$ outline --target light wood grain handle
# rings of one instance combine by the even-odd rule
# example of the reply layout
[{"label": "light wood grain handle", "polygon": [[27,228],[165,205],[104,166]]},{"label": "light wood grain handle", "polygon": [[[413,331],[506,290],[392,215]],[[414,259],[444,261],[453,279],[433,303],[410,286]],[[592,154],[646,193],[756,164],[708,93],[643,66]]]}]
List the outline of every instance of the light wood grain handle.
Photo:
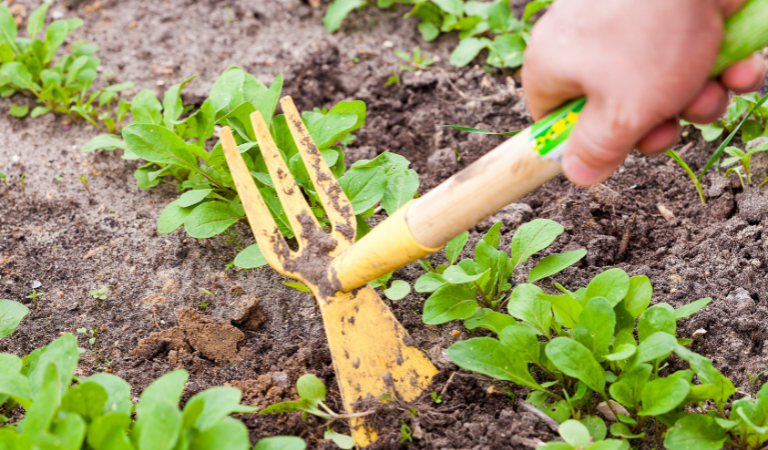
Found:
[{"label": "light wood grain handle", "polygon": [[540,156],[530,147],[530,127],[503,143],[417,200],[409,209],[406,220],[413,236],[424,247],[440,247],[452,238],[473,227],[487,217],[523,196],[562,172],[560,163]]}]

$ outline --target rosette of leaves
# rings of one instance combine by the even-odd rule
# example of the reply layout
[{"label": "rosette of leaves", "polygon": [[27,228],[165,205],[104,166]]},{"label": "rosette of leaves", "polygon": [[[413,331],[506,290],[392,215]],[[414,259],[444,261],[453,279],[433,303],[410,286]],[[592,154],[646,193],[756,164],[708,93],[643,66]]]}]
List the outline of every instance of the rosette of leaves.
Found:
[{"label": "rosette of leaves", "polygon": [[119,92],[134,85],[130,82],[110,86],[90,92],[92,85],[97,77],[97,68],[100,64],[100,59],[92,55],[98,50],[97,46],[81,40],[71,44],[72,53],[54,60],[57,51],[65,41],[70,32],[82,26],[83,21],[78,18],[52,21],[42,34],[47,10],[53,2],[46,2],[34,11],[28,19],[27,28],[28,38],[18,36],[18,29],[12,15],[6,6],[0,4],[0,96],[7,97],[19,91],[32,93],[41,105],[32,109],[31,114],[27,105],[12,105],[10,113],[17,117],[31,116],[36,117],[53,111],[81,117],[104,131],[117,132],[130,106],[124,101],[118,101]]},{"label": "rosette of leaves", "polygon": [[[488,50],[487,64],[499,68],[509,68],[521,65],[536,13],[552,3],[552,0],[541,0],[529,2],[526,6],[523,16],[519,21],[514,16],[507,0],[498,0],[489,2],[454,0],[377,0],[377,7],[388,8],[396,3],[413,4],[412,10],[404,17],[418,17],[420,21],[418,28],[426,41],[432,41],[442,33],[454,31],[459,32],[460,44],[453,50],[450,61],[456,67],[465,67],[484,49]],[[337,31],[348,14],[354,10],[363,7],[367,4],[366,0],[334,0],[327,10],[324,21],[326,29],[331,32]]]},{"label": "rosette of leaves", "polygon": [[[5,448],[26,450],[55,448],[104,450],[111,449],[134,450],[182,449],[217,450],[221,449],[246,450],[251,449],[247,427],[229,415],[235,413],[253,413],[258,409],[240,404],[241,392],[234,388],[221,386],[208,389],[191,397],[181,411],[178,406],[189,375],[183,370],[171,372],[157,379],[143,391],[137,404],[131,403],[131,385],[116,375],[101,373],[77,380],[74,375],[80,353],[76,340],[71,334],[67,334],[23,358],[10,354],[0,354],[0,411],[9,412],[18,405],[24,408],[24,417],[17,423],[0,427],[0,442]],[[307,447],[300,438],[284,438],[280,440],[256,444],[256,449],[302,450]],[[0,414],[0,422],[6,418]]]},{"label": "rosette of leaves", "polygon": [[[183,106],[180,94],[183,87],[191,78],[166,90],[162,104],[149,89],[139,92],[132,100],[130,109],[135,121],[123,130],[122,137],[107,134],[98,136],[83,150],[124,148],[123,159],[140,159],[146,161],[134,174],[140,188],[149,189],[163,183],[173,185],[181,194],[178,199],[168,204],[158,219],[158,233],[170,233],[183,226],[187,233],[194,238],[209,238],[226,232],[235,223],[247,220],[219,141],[209,147],[208,143],[214,136],[216,126],[231,126],[241,153],[282,234],[289,240],[294,236],[267,170],[250,122],[250,114],[258,110],[268,122],[272,135],[294,178],[306,197],[312,210],[322,225],[329,223],[288,128],[284,115],[274,115],[282,89],[282,76],[277,76],[269,87],[241,69],[233,67],[226,70],[214,83],[207,98],[197,110]],[[371,216],[379,205],[390,214],[413,198],[418,188],[418,176],[404,157],[386,152],[371,160],[356,161],[347,171],[344,160],[344,146],[354,138],[350,133],[365,125],[366,105],[361,101],[342,101],[329,110],[317,109],[303,113],[302,117],[315,143],[351,202],[358,219],[358,237],[370,230],[364,218]],[[235,259],[235,265],[242,268],[253,268],[267,264],[255,243],[242,250]]]},{"label": "rosette of leaves", "polygon": [[[432,292],[424,305],[423,319],[426,324],[436,325],[455,320],[465,320],[465,326],[470,330],[480,327],[499,333],[505,326],[515,323],[513,317],[499,312],[508,302],[515,299],[510,280],[516,270],[532,256],[552,244],[564,230],[561,224],[547,219],[536,219],[519,227],[513,236],[509,255],[499,248],[502,223],[498,221],[475,246],[474,258],[457,261],[468,240],[468,233],[461,234],[446,245],[445,252],[449,264],[433,267],[431,263],[422,260],[421,264],[428,272],[417,280],[414,287],[417,292]],[[531,283],[556,274],[581,260],[586,254],[586,250],[582,249],[544,257],[530,272],[527,280]]]},{"label": "rosette of leaves", "polygon": [[[527,400],[564,427],[569,419],[578,420],[588,431],[588,437],[577,425],[569,425],[583,435],[578,439],[562,434],[567,443],[550,443],[540,449],[627,449],[629,444],[607,443],[596,445],[609,434],[621,440],[656,440],[658,449],[663,438],[665,447],[671,450],[696,449],[718,449],[729,443],[745,448],[742,444],[752,436],[756,443],[768,419],[768,415],[755,407],[763,400],[741,402],[743,419],[735,407],[726,415],[725,406],[735,392],[734,384],[714,368],[710,360],[686,348],[691,340],[676,338],[677,321],[693,314],[711,302],[711,298],[700,299],[677,309],[661,302],[649,308],[653,292],[650,280],[644,276],[629,277],[622,269],[609,269],[594,277],[586,287],[572,292],[555,283],[561,294],[553,295],[532,284],[521,284],[515,288],[507,308],[514,322],[497,331],[498,338],[480,337],[457,342],[448,349],[448,357],[461,367],[499,379],[509,381],[532,389]],[[686,361],[691,369],[671,371],[665,361],[673,353]],[[706,412],[705,403],[715,407],[705,415],[691,413],[691,404]],[[534,367],[548,379],[542,382],[534,377]],[[597,415],[598,411],[613,422],[610,427]]]}]

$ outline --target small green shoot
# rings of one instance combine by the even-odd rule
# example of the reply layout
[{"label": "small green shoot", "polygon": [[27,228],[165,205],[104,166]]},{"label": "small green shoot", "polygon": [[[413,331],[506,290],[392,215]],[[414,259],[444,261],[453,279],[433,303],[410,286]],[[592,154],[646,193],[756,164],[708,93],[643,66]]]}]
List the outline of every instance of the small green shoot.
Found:
[{"label": "small green shoot", "polygon": [[94,298],[97,302],[105,301],[108,297],[108,288],[104,287],[101,288],[92,290],[89,291],[89,295]]},{"label": "small green shoot", "polygon": [[[690,178],[694,185],[700,198],[701,203],[705,206],[707,202],[700,181],[684,160],[679,156],[679,154],[672,149],[670,149],[665,152],[669,156],[681,166],[686,172]],[[686,147],[690,148],[690,144]]]},{"label": "small green shoot", "polygon": [[414,72],[418,70],[424,70],[433,65],[434,64],[434,60],[428,58],[426,54],[422,55],[421,50],[419,46],[415,46],[411,55],[399,49],[394,50],[396,55],[406,63],[399,66],[401,71]]},{"label": "small green shoot", "polygon": [[204,309],[210,306],[209,302],[208,304],[206,300],[207,299],[203,299],[198,306],[199,309]]},{"label": "small green shoot", "polygon": [[0,171],[0,180],[2,180],[4,185],[7,191],[7,176],[4,172]]},{"label": "small green shoot", "polygon": [[89,329],[84,327],[76,329],[78,333],[86,335],[89,343],[92,347],[94,352],[94,367],[98,367],[98,349],[97,340],[99,333],[98,328],[92,324]]},{"label": "small green shoot", "polygon": [[407,425],[404,419],[401,419],[400,438],[400,442],[402,443],[409,442],[413,442],[412,436],[412,432],[411,428]]},{"label": "small green shoot", "polygon": [[724,176],[727,178],[731,173],[735,173],[738,177],[739,179],[740,187],[745,187],[744,179],[741,172],[742,171],[742,167],[735,167],[727,169]]},{"label": "small green shoot", "polygon": [[38,299],[41,298],[46,295],[46,294],[42,292],[37,292],[34,288],[32,292],[32,293],[26,296],[25,298],[30,299],[35,303],[37,303]]},{"label": "small green shoot", "polygon": [[442,403],[442,396],[437,394],[436,392],[432,392],[431,395],[430,395],[433,402],[433,403],[438,404]]},{"label": "small green shoot", "polygon": [[87,172],[84,172],[83,176],[77,177],[85,189],[89,196],[90,198],[91,196],[91,190],[90,192],[87,176]]},{"label": "small green shoot", "polygon": [[22,192],[22,193],[25,197],[25,185],[24,180],[25,182],[25,177],[26,173],[22,173],[22,174],[20,177],[19,182]]},{"label": "small green shoot", "polygon": [[401,83],[400,77],[398,72],[395,72],[394,74],[389,77],[388,78],[384,85],[385,87],[397,84],[395,85],[400,85]]},{"label": "small green shoot", "polygon": [[63,177],[60,175],[55,175],[54,178],[54,180],[58,182],[62,182],[63,181]]},{"label": "small green shoot", "polygon": [[[747,183],[752,184],[750,169],[751,165],[751,159],[754,154],[761,152],[768,151],[768,142],[763,143],[763,144],[751,147],[748,145],[744,151],[732,146],[729,146],[725,148],[724,152],[730,156],[722,161],[722,165],[725,167],[738,163],[740,163],[743,167]],[[739,175],[741,179],[741,174],[739,174]]]}]

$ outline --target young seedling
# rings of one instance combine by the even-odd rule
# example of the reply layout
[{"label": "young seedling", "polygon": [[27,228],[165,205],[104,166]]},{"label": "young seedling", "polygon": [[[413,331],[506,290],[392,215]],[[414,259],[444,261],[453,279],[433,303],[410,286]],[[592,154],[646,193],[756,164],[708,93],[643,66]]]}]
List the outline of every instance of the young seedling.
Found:
[{"label": "young seedling", "polygon": [[2,180],[4,185],[7,191],[7,176],[4,172],[0,171],[0,180]]},{"label": "young seedling", "polygon": [[401,419],[400,438],[400,442],[402,443],[409,442],[413,442],[412,436],[412,432],[411,428],[407,425],[404,419]]},{"label": "young seedling", "polygon": [[[695,187],[700,198],[702,204],[706,206],[706,198],[703,191],[700,180],[681,157],[672,149],[670,149],[665,152],[669,156],[681,166],[686,172],[692,181]],[[692,143],[690,143],[683,149],[688,149],[692,147]]]},{"label": "young seedling", "polygon": [[98,354],[97,356],[98,349],[97,340],[99,332],[97,327],[92,324],[89,329],[84,327],[76,329],[78,333],[86,335],[88,339],[89,344],[92,346],[94,354],[94,360],[93,364],[96,368],[98,365]]},{"label": "young seedling", "polygon": [[406,281],[398,280],[392,281],[389,288],[387,288],[387,284],[390,280],[393,274],[391,272],[370,282],[371,287],[376,288],[381,288],[383,293],[390,302],[390,306],[394,309],[394,305],[393,301],[397,301],[403,299],[410,293],[411,289],[410,285]]},{"label": "young seedling", "polygon": [[92,297],[99,303],[107,299],[108,297],[108,290],[105,286],[101,288],[92,290],[89,291],[89,295]]},{"label": "young seedling", "polygon": [[434,60],[428,58],[426,54],[422,55],[419,46],[415,46],[411,55],[399,49],[394,50],[396,55],[407,64],[400,64],[400,70],[410,72],[414,72],[418,70],[424,70],[434,64]]},{"label": "young seedling", "polygon": [[30,299],[35,303],[37,303],[37,300],[42,297],[46,295],[46,294],[42,292],[37,292],[34,288],[32,292],[32,293],[26,296],[25,298]]},{"label": "young seedling", "polygon": [[[515,322],[512,318],[499,312],[508,302],[516,300],[512,292],[515,272],[534,254],[547,248],[565,230],[559,223],[545,219],[536,219],[519,227],[513,236],[509,255],[498,248],[501,238],[501,222],[494,224],[484,237],[475,247],[475,259],[458,260],[468,240],[468,233],[463,233],[446,244],[445,253],[449,264],[433,267],[430,262],[421,261],[423,268],[428,271],[415,282],[415,291],[432,293],[424,305],[423,319],[426,324],[435,325],[455,320],[465,320],[465,326],[471,330],[481,327],[498,333],[504,326]],[[581,249],[545,257],[528,273],[528,282],[532,283],[554,275],[581,260],[586,254],[586,250]]]},{"label": "young seedling", "polygon": [[431,398],[433,402],[433,403],[438,404],[442,403],[442,396],[437,394],[436,392],[432,392],[431,394]]},{"label": "young seedling", "polygon": [[54,180],[58,182],[62,182],[63,181],[63,177],[60,175],[55,175],[54,178]]},{"label": "young seedling", "polygon": [[[722,165],[725,167],[738,163],[740,163],[743,167],[747,183],[752,184],[750,169],[751,165],[751,159],[756,153],[768,151],[768,142],[766,142],[756,146],[747,146],[746,150],[741,150],[736,147],[730,146],[725,148],[724,152],[730,156],[722,161]],[[741,175],[739,172],[739,176],[741,179]]]},{"label": "young seedling", "polygon": [[90,197],[91,197],[91,190],[90,192],[87,176],[87,172],[84,172],[83,176],[77,177]]},{"label": "young seedling", "polygon": [[198,306],[199,309],[204,309],[210,306],[210,304],[204,299],[202,299],[202,300]]},{"label": "young seedling", "polygon": [[22,192],[23,196],[25,196],[25,183],[24,185],[25,178],[25,173],[21,173],[23,174],[20,176],[19,182]]},{"label": "young seedling", "polygon": [[746,186],[744,182],[744,179],[741,172],[742,171],[742,167],[735,167],[727,169],[724,176],[727,178],[731,173],[735,173],[738,177],[739,179],[740,187],[742,187]]},{"label": "young seedling", "polygon": [[331,430],[330,425],[337,420],[343,419],[364,417],[373,414],[373,410],[359,413],[339,414],[331,410],[324,402],[326,398],[326,389],[322,381],[312,374],[305,374],[297,380],[296,387],[301,400],[274,404],[261,411],[260,414],[270,414],[302,411],[304,419],[311,414],[326,420],[325,438],[330,439],[338,446],[343,449],[350,449],[354,447],[354,441],[350,436],[344,435]]}]

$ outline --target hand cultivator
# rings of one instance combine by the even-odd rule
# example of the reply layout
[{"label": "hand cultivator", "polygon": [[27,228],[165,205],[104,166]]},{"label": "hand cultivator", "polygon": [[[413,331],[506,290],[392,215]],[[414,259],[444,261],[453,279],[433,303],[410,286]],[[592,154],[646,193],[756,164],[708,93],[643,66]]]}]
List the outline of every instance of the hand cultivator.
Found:
[{"label": "hand cultivator", "polygon": [[[414,399],[426,388],[437,371],[425,355],[408,343],[408,334],[367,282],[436,251],[448,241],[560,173],[559,157],[564,144],[585,103],[584,99],[576,100],[515,136],[419,199],[406,205],[355,244],[356,224],[352,206],[317,149],[291,99],[283,98],[281,104],[293,137],[332,227],[330,233],[323,230],[297,186],[260,112],[252,113],[251,120],[261,151],[299,247],[292,250],[279,231],[240,154],[230,129],[226,126],[221,133],[224,151],[257,242],[268,263],[279,272],[307,284],[319,302],[343,400],[348,411],[353,413],[355,402],[390,391],[406,401]],[[726,35],[713,75],[768,43],[768,0],[752,0],[726,22]],[[378,437],[358,419],[352,419],[352,426],[356,445],[364,447]]]}]

